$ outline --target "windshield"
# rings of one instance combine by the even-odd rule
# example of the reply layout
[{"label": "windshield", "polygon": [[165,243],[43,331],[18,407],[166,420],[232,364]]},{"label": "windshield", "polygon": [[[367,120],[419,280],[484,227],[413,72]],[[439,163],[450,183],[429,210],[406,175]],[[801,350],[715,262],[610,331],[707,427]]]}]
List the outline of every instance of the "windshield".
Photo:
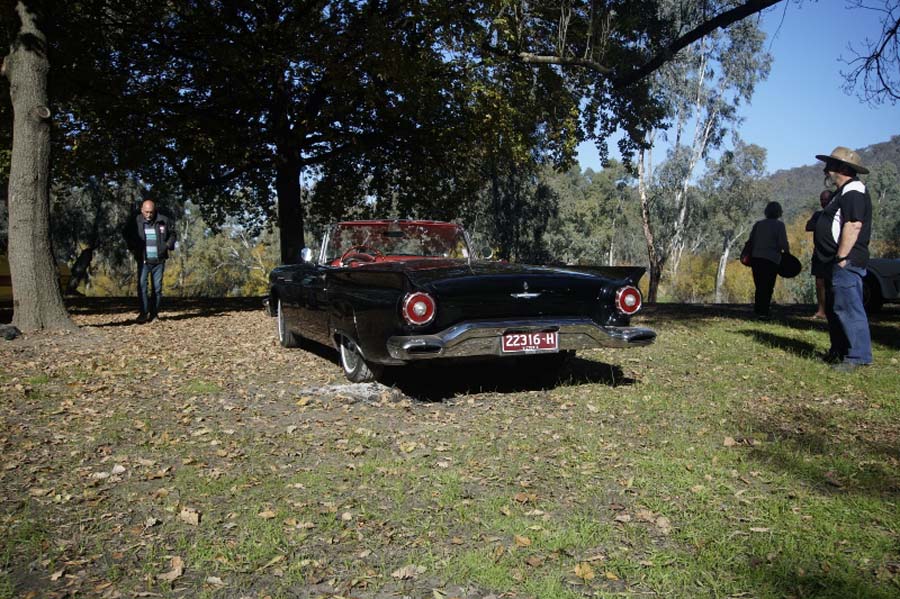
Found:
[{"label": "windshield", "polygon": [[358,222],[340,223],[332,230],[325,252],[325,263],[335,263],[348,253],[364,253],[380,259],[394,259],[445,258],[465,259],[469,258],[469,249],[462,228],[452,223],[394,222]]}]

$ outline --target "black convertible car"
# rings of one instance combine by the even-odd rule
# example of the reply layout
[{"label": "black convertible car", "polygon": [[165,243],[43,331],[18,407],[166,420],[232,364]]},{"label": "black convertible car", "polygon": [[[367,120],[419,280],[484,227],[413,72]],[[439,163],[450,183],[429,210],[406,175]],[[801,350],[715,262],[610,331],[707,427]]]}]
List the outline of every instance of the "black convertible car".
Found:
[{"label": "black convertible car", "polygon": [[418,360],[473,357],[501,358],[542,354],[548,366],[557,366],[577,349],[650,345],[657,335],[653,330],[629,326],[629,318],[641,309],[642,299],[637,284],[645,269],[638,267],[544,267],[475,259],[465,231],[457,224],[433,221],[375,220],[336,223],[327,233],[318,256],[304,248],[301,263],[276,267],[270,274],[269,313],[277,319],[277,336],[284,347],[296,347],[305,339],[336,347],[347,379],[357,383],[376,379],[384,365],[404,365]]}]

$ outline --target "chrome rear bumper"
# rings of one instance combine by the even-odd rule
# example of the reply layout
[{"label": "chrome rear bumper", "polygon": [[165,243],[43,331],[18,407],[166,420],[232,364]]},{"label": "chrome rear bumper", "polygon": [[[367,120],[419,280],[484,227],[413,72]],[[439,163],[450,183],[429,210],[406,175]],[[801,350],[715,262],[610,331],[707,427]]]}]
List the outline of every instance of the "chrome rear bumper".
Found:
[{"label": "chrome rear bumper", "polygon": [[501,341],[503,334],[511,332],[526,332],[557,331],[559,351],[609,347],[615,348],[650,345],[656,339],[656,333],[652,329],[635,327],[600,326],[590,319],[537,319],[469,322],[459,324],[434,334],[424,335],[394,336],[387,339],[387,350],[393,359],[405,361],[427,359],[484,356],[502,356]]}]

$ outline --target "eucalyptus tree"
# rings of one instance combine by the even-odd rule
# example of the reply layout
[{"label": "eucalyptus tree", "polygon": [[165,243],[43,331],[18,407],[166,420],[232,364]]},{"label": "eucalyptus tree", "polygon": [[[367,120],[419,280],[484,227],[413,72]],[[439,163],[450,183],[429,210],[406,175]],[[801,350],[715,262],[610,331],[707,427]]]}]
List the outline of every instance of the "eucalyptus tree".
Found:
[{"label": "eucalyptus tree", "polygon": [[886,161],[872,167],[870,173],[866,178],[866,184],[871,196],[873,205],[873,225],[872,236],[873,248],[877,253],[872,255],[879,257],[900,257],[900,173],[894,163]]},{"label": "eucalyptus tree", "polygon": [[[743,101],[749,101],[757,83],[768,75],[771,57],[763,51],[764,35],[754,20],[748,19],[735,24],[724,32],[711,34],[683,51],[654,74],[653,83],[657,92],[667,100],[669,131],[664,134],[657,130],[648,131],[638,162],[639,194],[642,207],[642,217],[650,265],[649,301],[655,301],[663,267],[669,262],[675,279],[682,254],[688,242],[688,225],[693,207],[688,191],[696,174],[696,168],[711,149],[720,146],[729,130],[740,123],[738,108]],[[661,176],[657,176],[652,160],[652,146],[661,136],[669,145]],[[667,232],[663,237],[658,234],[662,229]]]},{"label": "eucalyptus tree", "polygon": [[723,152],[719,160],[708,162],[706,174],[699,184],[705,200],[705,213],[707,226],[719,243],[710,245],[719,255],[715,286],[715,301],[719,303],[725,300],[723,293],[726,269],[732,247],[748,235],[754,221],[758,219],[767,200],[766,165],[766,150],[754,144],[747,144],[738,140],[733,149]]},{"label": "eucalyptus tree", "polygon": [[628,222],[626,211],[628,204],[632,202],[633,190],[630,184],[631,176],[621,162],[612,159],[601,171],[595,172],[589,169],[583,173],[575,169],[558,174],[544,173],[549,184],[559,196],[559,207],[557,216],[552,219],[545,237],[551,256],[564,263],[601,263],[616,264],[617,257],[625,255],[620,245],[626,245]]}]

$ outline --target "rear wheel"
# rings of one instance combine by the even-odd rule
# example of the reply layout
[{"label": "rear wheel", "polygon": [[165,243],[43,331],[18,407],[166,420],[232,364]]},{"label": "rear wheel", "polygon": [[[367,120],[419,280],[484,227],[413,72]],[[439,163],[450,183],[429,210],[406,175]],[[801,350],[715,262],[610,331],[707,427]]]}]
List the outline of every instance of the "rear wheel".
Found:
[{"label": "rear wheel", "polygon": [[357,345],[351,339],[341,335],[339,348],[340,358],[340,362],[347,379],[355,383],[372,382],[381,374],[381,366],[368,364],[363,357]]},{"label": "rear wheel", "polygon": [[876,313],[880,311],[883,306],[884,301],[880,291],[880,287],[878,281],[874,276],[870,275],[864,279],[863,286],[863,304],[867,313]]},{"label": "rear wheel", "polygon": [[300,346],[300,337],[291,331],[286,321],[281,299],[277,299],[276,320],[277,336],[280,343],[283,347],[293,348]]}]

